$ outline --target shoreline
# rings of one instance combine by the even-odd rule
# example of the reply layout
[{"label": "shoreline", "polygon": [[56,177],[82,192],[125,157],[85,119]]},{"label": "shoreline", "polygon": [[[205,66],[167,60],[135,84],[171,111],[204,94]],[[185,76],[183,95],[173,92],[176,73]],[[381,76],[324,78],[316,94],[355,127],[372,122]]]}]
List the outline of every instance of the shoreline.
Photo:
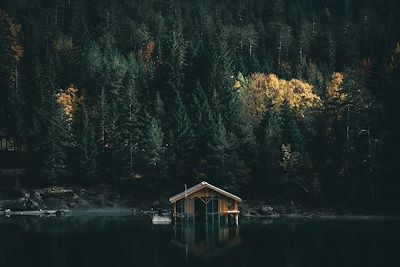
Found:
[{"label": "shoreline", "polygon": [[[128,208],[115,210],[113,209],[99,209],[77,210],[51,210],[29,211],[0,211],[0,218],[9,217],[85,217],[106,217],[110,216],[117,217],[125,217],[127,216],[139,218],[146,218],[150,219],[155,212],[153,211],[141,210],[135,212]],[[315,220],[338,221],[350,221],[380,222],[400,222],[400,216],[394,215],[376,215],[354,214],[347,214],[347,215],[331,213],[325,213],[321,214],[315,213],[310,213],[308,214],[295,214],[273,215],[265,215],[254,217],[244,216],[240,216],[241,220],[246,222],[270,220],[271,223],[276,220]]]},{"label": "shoreline", "polygon": [[369,214],[349,214],[343,215],[345,214],[329,213],[309,213],[307,214],[295,214],[273,215],[264,215],[256,217],[244,217],[248,220],[277,219],[297,219],[304,220],[302,219],[311,220],[332,220],[353,221],[400,221],[400,216],[396,215],[381,215],[377,214],[373,215]]},{"label": "shoreline", "polygon": [[[164,214],[169,214],[170,210],[170,205],[167,198],[158,196],[142,198],[131,192],[123,192],[115,188],[104,187],[78,188],[56,187],[50,187],[31,190],[21,189],[14,189],[13,194],[5,195],[4,191],[0,191],[0,216],[67,216],[112,215],[150,217],[154,214],[160,211]],[[260,199],[256,201],[246,201],[241,205],[240,212],[240,217],[245,220],[282,219],[312,219],[337,220],[394,221],[400,221],[400,215],[393,212],[377,212],[377,209],[366,209],[352,210],[343,208],[321,207],[316,208],[312,206],[308,206],[280,201],[266,200]]]}]

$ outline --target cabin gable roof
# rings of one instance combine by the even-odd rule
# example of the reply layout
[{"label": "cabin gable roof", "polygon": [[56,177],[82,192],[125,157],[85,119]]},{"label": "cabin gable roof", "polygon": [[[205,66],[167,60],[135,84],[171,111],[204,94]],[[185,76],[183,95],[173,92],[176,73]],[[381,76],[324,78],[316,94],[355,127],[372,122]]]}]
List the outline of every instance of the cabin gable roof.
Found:
[{"label": "cabin gable roof", "polygon": [[227,197],[235,200],[242,203],[242,199],[239,197],[224,190],[210,184],[204,181],[180,193],[169,198],[170,203],[174,203],[188,196],[205,188],[208,188],[214,191],[226,196]]}]

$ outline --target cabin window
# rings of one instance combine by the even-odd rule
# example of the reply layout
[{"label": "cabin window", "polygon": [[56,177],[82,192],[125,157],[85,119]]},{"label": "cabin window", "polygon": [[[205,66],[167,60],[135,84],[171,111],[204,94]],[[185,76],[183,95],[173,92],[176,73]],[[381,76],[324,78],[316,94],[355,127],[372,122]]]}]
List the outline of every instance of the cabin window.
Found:
[{"label": "cabin window", "polygon": [[218,213],[219,209],[218,208],[219,202],[217,197],[213,197],[215,198],[211,198],[207,205],[207,212],[210,213]]}]

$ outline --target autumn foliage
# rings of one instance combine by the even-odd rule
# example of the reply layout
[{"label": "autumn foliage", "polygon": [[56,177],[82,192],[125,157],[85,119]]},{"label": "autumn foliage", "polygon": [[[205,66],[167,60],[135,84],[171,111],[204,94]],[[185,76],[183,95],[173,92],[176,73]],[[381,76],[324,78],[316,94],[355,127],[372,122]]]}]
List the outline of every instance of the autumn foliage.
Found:
[{"label": "autumn foliage", "polygon": [[70,123],[73,121],[75,113],[79,104],[83,101],[83,97],[78,96],[78,90],[75,86],[71,85],[71,86],[64,90],[60,90],[60,91],[57,95],[57,101],[62,107],[65,113],[67,122]]},{"label": "autumn foliage", "polygon": [[141,54],[144,62],[147,64],[149,63],[152,57],[155,47],[155,43],[153,42],[148,42],[141,51]]},{"label": "autumn foliage", "polygon": [[15,86],[17,79],[17,67],[19,63],[23,56],[24,52],[23,46],[20,43],[19,37],[21,32],[21,25],[15,22],[7,13],[0,9],[0,65],[1,63],[0,70],[2,67],[5,72],[6,73],[2,73],[2,78],[9,81]]},{"label": "autumn foliage", "polygon": [[286,79],[279,79],[277,75],[274,74],[252,73],[248,79],[239,77],[235,84],[235,88],[240,91],[243,100],[247,110],[251,117],[257,121],[263,118],[268,109],[272,109],[279,111],[283,103],[287,102],[292,109],[301,117],[303,117],[306,110],[316,108],[321,106],[321,100],[319,96],[315,94],[312,85],[298,79],[284,80]]},{"label": "autumn foliage", "polygon": [[343,88],[342,88],[344,80],[344,76],[340,72],[336,72],[334,73],[333,73],[327,87],[326,94],[327,92],[327,98],[329,101],[338,103],[343,102],[347,99],[347,95],[343,92]]},{"label": "autumn foliage", "polygon": [[18,24],[9,17],[7,13],[0,9],[0,24],[3,29],[9,32],[8,36],[9,40],[8,40],[11,44],[11,52],[14,58],[17,62],[22,58],[24,50],[23,49],[22,45],[19,44],[19,42],[18,38],[21,31],[21,25]]}]

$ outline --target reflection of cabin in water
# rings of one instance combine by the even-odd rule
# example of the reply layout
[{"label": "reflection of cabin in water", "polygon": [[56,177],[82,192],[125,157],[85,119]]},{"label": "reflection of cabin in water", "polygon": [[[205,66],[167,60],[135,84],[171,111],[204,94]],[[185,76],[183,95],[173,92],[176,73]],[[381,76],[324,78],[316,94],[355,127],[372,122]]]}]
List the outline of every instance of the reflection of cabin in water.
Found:
[{"label": "reflection of cabin in water", "polygon": [[173,206],[173,216],[175,219],[180,218],[191,218],[194,220],[200,220],[207,221],[210,216],[213,220],[216,215],[219,219],[223,216],[227,222],[229,218],[233,218],[236,224],[238,224],[238,220],[239,210],[238,203],[242,202],[241,198],[206,182],[202,182],[174,196],[169,199]]},{"label": "reflection of cabin in water", "polygon": [[229,250],[234,248],[242,242],[239,233],[239,228],[213,224],[198,225],[185,223],[174,228],[174,237],[171,241],[173,245],[184,250],[186,261],[189,257],[207,259],[207,258],[218,257],[220,254],[225,253]]}]

